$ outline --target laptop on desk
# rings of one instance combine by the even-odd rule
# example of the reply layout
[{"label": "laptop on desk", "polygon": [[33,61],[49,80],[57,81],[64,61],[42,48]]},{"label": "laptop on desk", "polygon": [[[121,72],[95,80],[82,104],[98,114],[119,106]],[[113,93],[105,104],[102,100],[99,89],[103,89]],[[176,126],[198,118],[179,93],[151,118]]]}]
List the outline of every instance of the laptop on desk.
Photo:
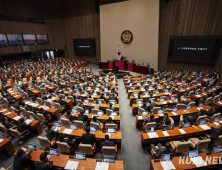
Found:
[{"label": "laptop on desk", "polygon": [[105,156],[104,154],[103,162],[110,163],[115,163],[115,156]]},{"label": "laptop on desk", "polygon": [[59,151],[55,149],[50,149],[49,152],[50,155],[59,156]]}]

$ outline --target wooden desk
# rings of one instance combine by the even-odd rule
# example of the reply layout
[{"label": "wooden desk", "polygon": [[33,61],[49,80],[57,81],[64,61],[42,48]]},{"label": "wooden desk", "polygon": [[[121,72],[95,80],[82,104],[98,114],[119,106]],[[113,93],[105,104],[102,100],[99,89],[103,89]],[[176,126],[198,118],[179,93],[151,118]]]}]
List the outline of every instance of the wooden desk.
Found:
[{"label": "wooden desk", "polygon": [[[208,164],[205,166],[197,168],[195,164],[193,164],[193,162],[189,159],[191,158],[187,158],[183,161],[185,162],[180,161],[181,157],[180,156],[174,157],[173,156],[172,162],[177,170],[188,169],[201,169],[214,168],[216,169],[222,166],[218,164],[218,158],[221,157],[221,153],[207,155],[206,153],[200,153],[199,156]],[[164,170],[160,162],[154,162],[154,158],[153,160],[152,158],[150,166],[150,170]],[[214,160],[215,164],[213,164],[213,162]],[[210,160],[212,161],[209,161]]]},{"label": "wooden desk", "polygon": [[[31,127],[31,128],[37,131],[39,135],[40,134],[42,133],[42,129],[39,121],[38,120],[34,120],[33,122],[32,120]],[[7,115],[6,114],[11,111],[7,110],[1,113],[6,116],[8,116],[6,117],[12,120],[15,120],[12,118],[14,118],[19,115],[16,113],[11,113]],[[3,109],[4,111],[4,108],[0,108],[0,113]],[[28,117],[24,117],[25,121],[27,118]],[[19,121],[20,120],[16,121],[19,122]]]},{"label": "wooden desk", "polygon": [[9,94],[15,99],[19,101],[20,102],[24,101],[23,100],[23,97],[17,94],[13,91],[9,89],[8,90]]},{"label": "wooden desk", "polygon": [[[63,125],[59,131],[59,133],[62,133],[71,138],[81,138],[83,133],[84,134],[87,132],[82,129],[73,130],[71,134],[67,134],[62,132],[66,129]],[[122,140],[121,136],[121,132],[119,131],[115,132],[117,133],[109,133],[111,134],[109,139],[111,140],[109,141],[113,141],[116,144],[121,145],[121,140]],[[98,131],[93,134],[95,134],[96,142],[98,143],[102,143],[100,142],[105,141],[105,135],[107,134],[106,132]]]},{"label": "wooden desk", "polygon": [[[53,162],[53,166],[63,168],[65,168],[66,164],[67,164],[68,160],[73,161],[77,161],[79,162],[78,166],[78,170],[95,170],[97,162],[96,163],[96,159],[88,158],[85,159],[87,160],[78,160],[69,158],[69,155],[65,155],[61,154],[59,156],[55,156],[51,155],[51,158]],[[109,170],[123,170],[123,161],[121,160],[116,160],[115,163],[110,163],[109,166]],[[39,161],[40,154],[44,152],[43,150],[36,149],[38,150],[32,152],[31,155],[31,161],[35,162],[38,161]],[[48,161],[47,164],[49,163]],[[27,151],[29,151],[28,149]]]},{"label": "wooden desk", "polygon": [[3,140],[0,144],[0,149],[2,150],[6,150],[9,156],[13,156],[13,155],[15,151],[14,147],[10,139],[6,138],[5,137],[4,142]]}]

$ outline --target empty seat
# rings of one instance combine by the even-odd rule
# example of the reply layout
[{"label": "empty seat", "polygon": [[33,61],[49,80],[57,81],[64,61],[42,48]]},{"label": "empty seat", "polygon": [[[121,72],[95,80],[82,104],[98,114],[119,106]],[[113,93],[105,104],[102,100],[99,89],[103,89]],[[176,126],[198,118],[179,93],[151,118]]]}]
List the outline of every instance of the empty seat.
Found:
[{"label": "empty seat", "polygon": [[190,142],[188,141],[183,142],[179,141],[170,141],[172,149],[173,149],[175,153],[179,153],[188,152],[189,150]]},{"label": "empty seat", "polygon": [[93,155],[95,152],[96,148],[96,144],[94,142],[93,148],[91,144],[82,144],[82,142],[79,146],[79,152],[82,153],[83,153],[87,155]]},{"label": "empty seat", "polygon": [[177,104],[176,107],[178,110],[182,110],[186,109],[186,105],[184,104]]},{"label": "empty seat", "polygon": [[63,142],[57,141],[56,143],[58,147],[58,150],[61,152],[69,153],[72,152],[73,148],[70,146],[65,142]]},{"label": "empty seat", "polygon": [[117,145],[116,147],[112,146],[103,146],[101,152],[102,150],[102,155],[105,156],[116,156],[117,149]]},{"label": "empty seat", "polygon": [[62,126],[66,126],[64,127],[69,128],[70,127],[70,123],[69,119],[63,118],[61,118],[61,122]]},{"label": "empty seat", "polygon": [[38,138],[40,145],[44,147],[49,148],[53,147],[56,143],[56,138],[55,138],[50,141],[49,140],[47,137],[42,136],[38,136]]},{"label": "empty seat", "polygon": [[201,140],[197,138],[191,138],[188,140],[190,143],[190,144],[192,147],[193,148],[198,150],[203,149],[207,149],[209,144],[211,141],[210,139],[205,139]]}]

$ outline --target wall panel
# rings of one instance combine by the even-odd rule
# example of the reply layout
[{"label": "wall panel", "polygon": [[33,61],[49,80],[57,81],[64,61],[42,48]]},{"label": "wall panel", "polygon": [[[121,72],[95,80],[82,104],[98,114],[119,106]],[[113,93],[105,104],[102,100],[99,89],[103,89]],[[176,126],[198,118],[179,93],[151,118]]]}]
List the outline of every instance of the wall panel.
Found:
[{"label": "wall panel", "polygon": [[201,69],[199,70],[214,69],[218,69],[222,72],[222,49],[219,55],[217,64],[213,66],[194,64],[168,62],[167,59],[169,42],[170,40],[170,36],[194,36],[217,35],[222,35],[222,0],[170,0],[167,4],[164,0],[160,0],[160,13],[159,36],[159,44],[158,69],[189,69],[194,70]]}]

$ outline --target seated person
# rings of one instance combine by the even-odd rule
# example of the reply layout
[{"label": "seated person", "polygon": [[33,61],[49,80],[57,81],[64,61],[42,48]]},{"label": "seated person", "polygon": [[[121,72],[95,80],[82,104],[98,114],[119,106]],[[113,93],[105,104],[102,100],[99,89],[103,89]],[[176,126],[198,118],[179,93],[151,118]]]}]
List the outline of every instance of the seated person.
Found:
[{"label": "seated person", "polygon": [[[40,155],[40,161],[38,161],[34,162],[35,169],[38,170],[52,170],[53,168],[53,161],[52,161],[50,156],[50,159],[48,159],[47,154],[48,153],[44,152]],[[49,160],[49,164],[46,164],[46,162],[48,162]]]},{"label": "seated person", "polygon": [[7,117],[3,117],[2,124],[8,129],[12,128],[14,125],[10,122],[9,122]]},{"label": "seated person", "polygon": [[214,128],[214,127],[210,125],[210,126],[212,130],[210,134],[211,143],[212,142],[213,142],[218,139],[219,136],[222,135],[222,124],[220,124],[216,127],[218,128]]},{"label": "seated person", "polygon": [[109,141],[109,135],[105,135],[105,142],[102,142],[100,146],[102,150],[103,145],[104,146],[114,146],[115,148],[115,144],[114,143]]},{"label": "seated person", "polygon": [[24,118],[20,118],[20,121],[17,126],[17,130],[21,133],[25,131],[26,130],[30,129],[30,125],[31,123],[28,125],[26,124]]},{"label": "seated person", "polygon": [[20,110],[20,108],[19,101],[16,101],[13,105],[14,108],[18,110]]},{"label": "seated person", "polygon": [[166,144],[165,142],[165,147],[163,147],[161,143],[159,143],[157,144],[158,148],[155,148],[157,147],[153,144],[150,145],[150,146],[153,150],[155,152],[154,155],[155,158],[160,158],[162,154],[168,154],[172,153],[174,156],[174,153],[172,149],[171,150],[171,145],[168,141]]},{"label": "seated person", "polygon": [[95,141],[95,135],[90,133],[90,127],[87,127],[86,130],[86,134],[82,134],[82,143],[85,144],[91,144],[93,147],[93,145]]},{"label": "seated person", "polygon": [[66,120],[67,118],[70,122],[74,120],[74,118],[71,114],[71,110],[68,110],[66,114]]},{"label": "seated person", "polygon": [[142,103],[144,104],[140,107],[146,111],[148,111],[148,106],[147,108],[146,103]]},{"label": "seated person", "polygon": [[105,97],[103,93],[101,93],[101,95],[99,99],[104,99],[105,101]]},{"label": "seated person", "polygon": [[192,114],[188,115],[187,117],[185,117],[183,121],[186,122],[190,122],[192,126],[194,124],[195,124],[196,121],[195,120],[193,115]]},{"label": "seated person", "polygon": [[158,107],[157,106],[153,101],[152,104],[150,100],[149,99],[148,104],[149,104],[147,108],[147,109],[150,113],[154,107]]},{"label": "seated person", "polygon": [[47,98],[47,97],[45,93],[43,93],[41,97],[41,98],[43,101],[48,99]]},{"label": "seated person", "polygon": [[163,107],[165,109],[170,108],[168,109],[173,109],[174,108],[171,104],[170,102],[166,102],[168,103]]},{"label": "seated person", "polygon": [[107,109],[114,111],[115,109],[114,110],[114,106],[111,102],[110,105]]},{"label": "seated person", "polygon": [[57,138],[57,132],[55,132],[52,128],[52,123],[49,123],[46,130],[45,130],[47,137],[49,140],[50,141],[54,139],[55,138]]},{"label": "seated person", "polygon": [[162,126],[171,125],[171,120],[169,118],[168,113],[164,113],[164,117],[162,121]]},{"label": "seated person", "polygon": [[29,167],[31,156],[30,154],[26,154],[23,149],[19,149],[14,157],[13,166],[13,170],[23,170]]},{"label": "seated person", "polygon": [[195,115],[194,118],[195,122],[197,120],[199,116],[207,115],[206,114],[206,112],[202,109],[198,112],[199,113]]},{"label": "seated person", "polygon": [[109,117],[107,121],[107,123],[112,124],[116,124],[112,121],[112,117]]},{"label": "seated person", "polygon": [[93,122],[98,123],[100,126],[100,121],[98,121],[96,116],[93,116],[93,119],[90,121]]},{"label": "seated person", "polygon": [[113,93],[109,98],[109,100],[116,100],[117,98]]},{"label": "seated person", "polygon": [[143,123],[145,127],[146,125],[146,124],[151,122],[155,122],[154,115],[155,114],[152,114],[148,117],[147,115],[145,118]]},{"label": "seated person", "polygon": [[218,111],[217,110],[215,107],[212,107],[212,110],[208,110],[205,112],[207,116],[211,117],[215,114],[220,112]]},{"label": "seated person", "polygon": [[59,101],[58,101],[61,106],[66,106],[66,102],[63,100],[61,96],[60,97]]}]

